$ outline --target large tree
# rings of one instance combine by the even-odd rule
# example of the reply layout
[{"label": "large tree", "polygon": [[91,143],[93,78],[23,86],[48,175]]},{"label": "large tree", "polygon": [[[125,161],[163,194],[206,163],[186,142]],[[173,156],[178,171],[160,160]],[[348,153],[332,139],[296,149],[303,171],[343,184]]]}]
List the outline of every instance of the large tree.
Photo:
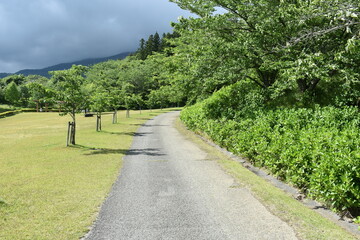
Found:
[{"label": "large tree", "polygon": [[[346,85],[344,81],[339,84],[343,76],[357,80],[350,73],[353,66],[341,73],[338,69],[345,66],[344,61],[339,56],[347,55],[348,46],[359,40],[359,9],[358,2],[350,0],[344,1],[333,0],[329,1],[278,1],[262,0],[256,1],[212,0],[208,1],[186,0],[172,0],[181,7],[198,14],[198,18],[183,19],[175,26],[175,30],[181,34],[175,54],[183,65],[178,67],[183,74],[187,72],[189,89],[198,89],[202,83],[209,94],[222,86],[243,79],[248,78],[264,89],[277,88],[276,97],[289,91],[296,91],[304,95],[313,95],[318,87],[322,83],[338,81],[338,85]],[[203,78],[200,84],[199,77]],[[198,92],[192,93],[199,96]]]}]

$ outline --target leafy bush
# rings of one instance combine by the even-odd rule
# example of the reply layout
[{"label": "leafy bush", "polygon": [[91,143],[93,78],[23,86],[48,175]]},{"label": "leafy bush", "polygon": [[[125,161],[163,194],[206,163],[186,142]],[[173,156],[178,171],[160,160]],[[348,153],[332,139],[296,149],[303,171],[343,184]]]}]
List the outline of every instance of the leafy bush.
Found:
[{"label": "leafy bush", "polygon": [[[235,101],[230,100],[234,90],[229,87],[220,91],[211,98],[193,106],[189,107],[182,111],[181,118],[188,127],[197,132],[205,133],[215,142],[233,152],[244,156],[257,166],[265,167],[275,175],[287,182],[292,183],[310,196],[322,201],[337,210],[349,210],[357,213],[360,208],[360,114],[356,107],[345,107],[341,109],[333,107],[316,107],[312,109],[303,108],[295,109],[275,109],[271,110],[253,105],[251,113],[248,106],[242,107],[246,100],[237,104],[242,108],[234,108]],[[248,96],[241,95],[246,99]],[[228,108],[225,103],[229,103]]]},{"label": "leafy bush", "polygon": [[253,82],[247,81],[241,81],[233,85],[225,87],[220,91],[216,92],[211,98],[206,99],[203,106],[205,117],[209,119],[216,119],[223,118],[232,119],[252,116],[254,114],[254,110],[258,110],[264,106],[266,93],[264,89],[258,88]]}]

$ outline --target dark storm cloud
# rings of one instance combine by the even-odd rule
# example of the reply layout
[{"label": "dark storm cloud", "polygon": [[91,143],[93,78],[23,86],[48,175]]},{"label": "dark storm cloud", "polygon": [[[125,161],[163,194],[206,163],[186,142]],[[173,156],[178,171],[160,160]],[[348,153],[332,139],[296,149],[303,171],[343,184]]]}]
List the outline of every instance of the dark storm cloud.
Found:
[{"label": "dark storm cloud", "polygon": [[187,14],[176,5],[165,0],[10,0],[0,0],[0,72],[14,72],[24,68],[40,68],[63,62],[67,62],[92,57],[102,57],[136,49],[141,38],[145,38],[156,31],[160,33],[171,31],[170,22],[176,21],[178,16]]}]

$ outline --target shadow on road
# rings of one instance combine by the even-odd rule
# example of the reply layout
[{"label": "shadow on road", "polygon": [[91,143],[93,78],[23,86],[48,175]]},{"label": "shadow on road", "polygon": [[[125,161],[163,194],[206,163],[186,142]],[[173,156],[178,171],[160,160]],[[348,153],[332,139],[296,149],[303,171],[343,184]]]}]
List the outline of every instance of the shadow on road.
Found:
[{"label": "shadow on road", "polygon": [[141,126],[146,127],[158,127],[169,126],[171,125],[160,125],[148,124],[150,125],[145,124]]},{"label": "shadow on road", "polygon": [[92,155],[107,154],[115,154],[132,155],[136,155],[155,156],[163,156],[166,154],[161,153],[161,150],[156,148],[135,149],[120,149],[100,148],[92,147],[81,145],[76,145],[71,147],[76,148],[78,148],[86,150],[87,150],[91,151],[83,154],[88,156]]},{"label": "shadow on road", "polygon": [[134,132],[111,132],[102,130],[103,133],[106,133],[114,135],[120,135],[125,136],[123,135],[130,136],[135,136],[135,137],[139,136],[143,136],[148,135],[153,133],[149,132],[140,133]]}]

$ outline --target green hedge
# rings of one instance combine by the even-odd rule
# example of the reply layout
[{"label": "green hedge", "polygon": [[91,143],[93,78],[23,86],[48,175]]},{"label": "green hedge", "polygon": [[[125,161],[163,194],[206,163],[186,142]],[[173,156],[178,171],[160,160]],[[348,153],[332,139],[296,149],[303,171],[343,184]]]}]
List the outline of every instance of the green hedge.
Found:
[{"label": "green hedge", "polygon": [[[317,107],[313,109],[294,109],[262,110],[254,111],[248,118],[241,114],[242,118],[227,118],[219,113],[220,118],[209,118],[209,105],[214,106],[215,97],[193,106],[189,107],[182,111],[181,116],[182,121],[192,130],[206,134],[216,143],[235,153],[246,157],[256,165],[266,168],[281,179],[298,187],[307,194],[319,200],[340,211],[347,210],[358,213],[360,209],[360,116],[358,109],[354,107],[346,107],[342,109],[331,107]],[[224,112],[230,112],[225,107],[221,106]]]},{"label": "green hedge", "polygon": [[[20,110],[16,110],[8,111],[0,113],[0,118],[2,118],[14,115],[21,112],[36,112],[36,109],[30,108],[24,108]],[[49,107],[48,112],[57,112],[60,110],[58,109],[54,109],[50,108]]]},{"label": "green hedge", "polygon": [[0,118],[2,118],[14,115],[20,112],[22,112],[22,110],[15,110],[13,111],[8,111],[0,113]]}]

